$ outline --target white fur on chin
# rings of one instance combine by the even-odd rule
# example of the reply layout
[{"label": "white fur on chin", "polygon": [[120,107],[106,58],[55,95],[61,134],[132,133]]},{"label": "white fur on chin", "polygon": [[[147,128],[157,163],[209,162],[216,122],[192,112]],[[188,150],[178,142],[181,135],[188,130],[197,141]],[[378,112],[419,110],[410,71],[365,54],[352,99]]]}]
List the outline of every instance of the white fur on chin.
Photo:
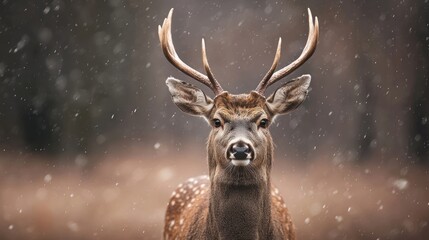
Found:
[{"label": "white fur on chin", "polygon": [[231,160],[231,163],[235,166],[246,166],[250,164],[250,160]]}]

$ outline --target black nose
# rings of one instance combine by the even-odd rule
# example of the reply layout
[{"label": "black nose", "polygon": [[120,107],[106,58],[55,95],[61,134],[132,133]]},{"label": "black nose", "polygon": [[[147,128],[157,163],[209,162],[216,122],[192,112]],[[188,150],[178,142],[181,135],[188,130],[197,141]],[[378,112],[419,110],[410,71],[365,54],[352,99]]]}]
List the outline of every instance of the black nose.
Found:
[{"label": "black nose", "polygon": [[239,142],[232,144],[229,150],[230,154],[230,157],[235,159],[236,160],[243,160],[252,159],[253,157],[253,152],[250,146],[246,143],[242,141],[239,141]]}]

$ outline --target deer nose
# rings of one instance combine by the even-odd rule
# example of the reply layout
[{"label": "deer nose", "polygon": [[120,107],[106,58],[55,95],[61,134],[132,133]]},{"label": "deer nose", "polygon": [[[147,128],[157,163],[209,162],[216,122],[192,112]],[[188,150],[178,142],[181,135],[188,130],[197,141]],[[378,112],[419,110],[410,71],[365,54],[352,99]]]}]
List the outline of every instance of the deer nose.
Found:
[{"label": "deer nose", "polygon": [[253,158],[254,153],[252,147],[248,144],[243,141],[237,141],[239,142],[232,143],[230,147],[228,152],[229,158],[235,166],[236,165],[246,165],[250,163],[250,162]]}]

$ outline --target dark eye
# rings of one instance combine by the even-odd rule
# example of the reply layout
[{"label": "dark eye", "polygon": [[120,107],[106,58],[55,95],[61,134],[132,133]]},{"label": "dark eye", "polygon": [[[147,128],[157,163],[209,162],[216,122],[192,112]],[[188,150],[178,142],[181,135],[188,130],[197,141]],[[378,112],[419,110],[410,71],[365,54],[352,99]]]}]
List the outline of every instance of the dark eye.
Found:
[{"label": "dark eye", "polygon": [[213,119],[213,123],[216,128],[218,128],[222,126],[221,120],[219,119]]},{"label": "dark eye", "polygon": [[269,120],[267,119],[262,119],[259,123],[259,127],[263,128],[267,128],[269,123]]}]

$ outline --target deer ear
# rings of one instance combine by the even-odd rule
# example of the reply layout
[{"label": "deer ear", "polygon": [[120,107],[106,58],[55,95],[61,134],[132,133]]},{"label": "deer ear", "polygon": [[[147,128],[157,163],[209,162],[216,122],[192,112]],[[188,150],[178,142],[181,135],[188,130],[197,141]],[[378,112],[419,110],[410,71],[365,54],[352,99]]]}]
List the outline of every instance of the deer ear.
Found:
[{"label": "deer ear", "polygon": [[307,95],[309,86],[311,81],[311,75],[304,75],[286,83],[280,87],[267,99],[266,104],[270,112],[274,115],[280,114],[284,114],[298,107],[305,99]]},{"label": "deer ear", "polygon": [[208,115],[213,106],[213,100],[207,96],[203,91],[196,87],[186,82],[182,81],[170,77],[166,80],[166,84],[172,96],[174,102],[182,111],[192,115],[204,116]]}]

